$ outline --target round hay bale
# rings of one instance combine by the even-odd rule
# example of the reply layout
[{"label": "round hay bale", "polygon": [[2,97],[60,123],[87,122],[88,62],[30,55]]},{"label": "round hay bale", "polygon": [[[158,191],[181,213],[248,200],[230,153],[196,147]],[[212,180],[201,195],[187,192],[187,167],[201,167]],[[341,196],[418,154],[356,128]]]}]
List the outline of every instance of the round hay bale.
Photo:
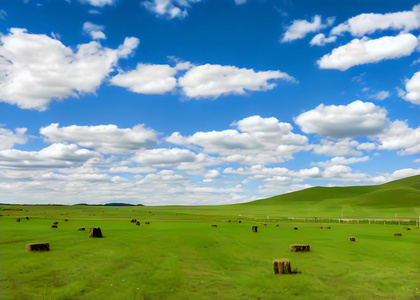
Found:
[{"label": "round hay bale", "polygon": [[326,227],[326,229],[331,229],[331,227]]},{"label": "round hay bale", "polygon": [[289,259],[275,259],[273,262],[274,275],[275,274],[291,274],[291,265]]},{"label": "round hay bale", "polygon": [[309,252],[310,250],[310,245],[306,244],[291,244],[289,247],[289,251],[292,252]]},{"label": "round hay bale", "polygon": [[298,230],[298,228],[296,227],[292,228],[295,230]]},{"label": "round hay bale", "polygon": [[252,226],[252,232],[258,232],[258,226]]},{"label": "round hay bale", "polygon": [[54,224],[50,227],[53,228],[57,228],[59,227],[55,224]]},{"label": "round hay bale", "polygon": [[231,220],[228,220],[228,223],[231,223]]},{"label": "round hay bale", "polygon": [[352,242],[355,242],[355,238],[356,237],[352,236],[348,239]]},{"label": "round hay bale", "polygon": [[30,243],[32,244],[27,244],[25,248],[26,250],[26,252],[37,251],[50,251],[50,247],[49,243]]},{"label": "round hay bale", "polygon": [[21,221],[19,217],[18,219],[17,217],[16,222],[20,222]]},{"label": "round hay bale", "polygon": [[99,227],[97,228],[90,228],[89,231],[89,237],[92,238],[100,238],[104,237],[102,235],[101,229]]},{"label": "round hay bale", "polygon": [[83,227],[78,227],[77,231],[85,231],[85,228]]},{"label": "round hay bale", "polygon": [[279,224],[277,224],[276,227],[279,227]]}]

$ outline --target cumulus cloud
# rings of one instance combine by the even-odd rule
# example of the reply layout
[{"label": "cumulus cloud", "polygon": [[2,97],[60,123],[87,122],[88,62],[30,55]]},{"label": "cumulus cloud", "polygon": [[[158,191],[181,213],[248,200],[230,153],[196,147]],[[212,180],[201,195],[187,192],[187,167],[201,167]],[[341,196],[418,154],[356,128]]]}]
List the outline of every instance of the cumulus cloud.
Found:
[{"label": "cumulus cloud", "polygon": [[283,161],[283,159],[298,151],[302,150],[307,144],[308,139],[304,136],[292,133],[292,125],[280,122],[275,118],[263,118],[259,116],[252,116],[231,124],[239,129],[230,129],[221,131],[197,132],[189,136],[183,136],[178,132],[173,133],[166,141],[175,144],[187,146],[198,146],[202,148],[204,152],[208,153],[221,155],[225,161],[241,163],[250,163],[256,164],[256,160],[261,163],[265,162],[273,163]]},{"label": "cumulus cloud", "polygon": [[191,151],[186,149],[174,148],[170,149],[162,148],[157,148],[159,149],[154,149],[142,151],[137,152],[132,159],[138,163],[159,165],[174,164],[178,164],[184,162],[194,162],[197,158],[195,153]]},{"label": "cumulus cloud", "polygon": [[132,92],[143,94],[163,94],[171,91],[175,88],[177,80],[174,76],[177,72],[176,68],[172,68],[168,65],[154,65],[138,64],[136,70],[124,73],[121,73],[113,77],[110,81],[111,84],[126,88]]},{"label": "cumulus cloud", "polygon": [[109,169],[109,173],[127,173],[136,174],[151,173],[156,172],[156,169],[151,167],[135,167],[119,166],[115,166],[117,167],[112,167]]},{"label": "cumulus cloud", "polygon": [[335,36],[331,36],[327,38],[323,33],[320,33],[313,37],[314,38],[310,41],[310,45],[312,46],[316,45],[319,46],[323,46],[329,43],[332,43],[336,41],[337,37]]},{"label": "cumulus cloud", "polygon": [[282,42],[289,42],[295,40],[304,38],[307,34],[313,32],[317,32],[322,29],[328,27],[332,25],[335,19],[333,18],[327,18],[327,23],[322,25],[322,16],[317,15],[312,19],[312,23],[305,20],[294,20],[285,33],[283,37]]},{"label": "cumulus cloud", "polygon": [[414,104],[420,105],[420,72],[416,72],[411,79],[406,82],[406,89],[407,93],[404,97],[404,99]]},{"label": "cumulus cloud", "polygon": [[343,138],[350,138],[371,135],[380,133],[389,123],[386,110],[369,102],[363,102],[358,100],[346,105],[334,105],[326,106],[321,104],[313,110],[303,113],[294,119],[295,123],[300,126],[303,132],[308,133],[314,133],[322,136],[326,136],[338,139]]},{"label": "cumulus cloud", "polygon": [[399,150],[398,154],[403,155],[409,155],[413,154],[420,153],[420,127],[413,129],[408,127],[407,123],[400,121],[394,121],[387,128],[383,133],[379,134],[376,138],[380,143],[377,149],[384,150]]},{"label": "cumulus cloud", "polygon": [[100,7],[104,7],[106,5],[112,5],[114,4],[116,0],[79,0],[81,3],[86,2],[93,6]]},{"label": "cumulus cloud", "polygon": [[128,128],[121,129],[114,125],[84,126],[80,126],[74,125],[60,128],[58,123],[54,123],[46,127],[40,128],[40,134],[44,136],[47,142],[69,142],[76,143],[80,146],[90,148],[105,154],[124,154],[133,153],[143,148],[147,148],[156,145],[158,139],[157,134],[154,130],[145,128],[143,124],[136,125],[132,129]]},{"label": "cumulus cloud", "polygon": [[320,144],[313,145],[313,152],[319,155],[332,156],[362,156],[363,152],[356,150],[359,144],[357,141],[348,138],[337,141],[333,141],[325,139],[321,139]]},{"label": "cumulus cloud", "polygon": [[66,145],[64,144],[57,143],[38,151],[22,151],[13,149],[3,150],[0,151],[0,165],[6,167],[26,169],[37,168],[66,168],[81,164],[88,161],[90,158],[101,157],[98,153],[85,149],[80,149],[77,145],[73,144]]},{"label": "cumulus cloud", "polygon": [[153,12],[158,16],[163,17],[168,19],[179,18],[185,18],[188,14],[188,10],[192,4],[200,2],[202,0],[151,0],[149,1],[143,1],[141,4],[149,10]]},{"label": "cumulus cloud", "polygon": [[373,33],[379,30],[386,30],[388,29],[408,32],[415,29],[420,28],[420,5],[416,5],[412,11],[407,11],[383,14],[365,13],[351,18],[345,22],[338,25],[331,30],[331,34],[338,35],[342,34],[344,32],[349,32],[354,36],[361,36]]},{"label": "cumulus cloud", "polygon": [[12,28],[9,34],[0,36],[0,101],[17,105],[21,108],[44,111],[52,100],[60,100],[71,97],[75,97],[83,93],[94,93],[108,75],[116,65],[119,59],[127,57],[139,43],[137,38],[126,38],[123,44],[115,50],[103,47],[97,42],[93,41],[87,44],[78,45],[76,53],[69,47],[64,46],[61,42],[44,35],[33,34],[27,33],[25,29]]},{"label": "cumulus cloud", "polygon": [[92,39],[97,40],[102,39],[106,39],[106,37],[103,31],[105,27],[103,26],[97,25],[90,22],[85,22],[83,26],[83,30],[86,34],[90,35]]},{"label": "cumulus cloud", "polygon": [[235,94],[243,95],[250,91],[264,91],[272,89],[277,85],[271,81],[280,79],[295,82],[294,78],[283,72],[277,71],[262,71],[256,72],[252,69],[238,68],[234,66],[226,66],[205,64],[200,66],[195,66],[188,70],[183,77],[179,78],[179,85],[183,90],[186,96],[190,98],[206,98],[204,97],[216,98],[222,95]]},{"label": "cumulus cloud", "polygon": [[25,134],[27,130],[26,128],[16,128],[14,132],[8,129],[2,128],[0,126],[0,150],[8,149],[11,148],[16,144],[24,144],[27,142],[28,138]]},{"label": "cumulus cloud", "polygon": [[391,174],[391,178],[394,180],[400,179],[412,176],[419,175],[420,173],[420,167],[419,169],[405,168],[407,169],[403,169],[397,170]]},{"label": "cumulus cloud", "polygon": [[376,39],[371,39],[364,37],[361,39],[354,39],[349,43],[340,47],[333,49],[331,53],[323,56],[317,63],[321,69],[336,69],[344,71],[354,66],[378,62],[383,60],[394,59],[410,55],[416,48],[418,44],[418,39],[413,35],[408,33],[395,36],[387,36]]},{"label": "cumulus cloud", "polygon": [[163,170],[155,174],[149,174],[143,179],[139,182],[141,184],[153,182],[158,182],[162,181],[167,183],[170,182],[183,180],[187,179],[185,177],[179,174],[176,174],[175,171],[171,170]]},{"label": "cumulus cloud", "polygon": [[319,162],[315,164],[322,167],[329,167],[335,165],[346,165],[358,163],[363,162],[370,160],[370,158],[369,156],[359,157],[353,157],[347,158],[341,156],[335,157],[328,161],[324,162]]},{"label": "cumulus cloud", "polygon": [[214,178],[219,176],[220,174],[221,173],[217,170],[209,170],[205,175],[204,177],[209,178]]}]

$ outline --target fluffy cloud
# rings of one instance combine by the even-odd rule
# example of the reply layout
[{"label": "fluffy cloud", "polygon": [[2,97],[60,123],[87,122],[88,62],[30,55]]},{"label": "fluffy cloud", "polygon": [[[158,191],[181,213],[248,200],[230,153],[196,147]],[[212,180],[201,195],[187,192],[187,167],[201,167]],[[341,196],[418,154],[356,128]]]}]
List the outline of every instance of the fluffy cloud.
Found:
[{"label": "fluffy cloud", "polygon": [[155,13],[159,16],[164,17],[169,19],[178,18],[185,18],[188,14],[188,10],[192,4],[200,2],[202,0],[152,0],[148,1],[145,1],[141,3],[149,10]]},{"label": "fluffy cloud", "polygon": [[179,85],[183,90],[186,96],[190,98],[203,98],[207,97],[216,98],[222,95],[233,94],[237,94],[242,95],[247,93],[247,91],[266,91],[274,88],[276,84],[270,81],[281,79],[294,82],[294,78],[283,72],[277,71],[264,71],[256,72],[252,69],[238,68],[234,66],[227,66],[204,64],[206,65],[196,66],[187,71],[185,75],[179,79]]},{"label": "fluffy cloud", "polygon": [[69,47],[64,46],[61,42],[45,35],[31,34],[27,33],[25,29],[12,28],[9,34],[0,36],[0,101],[17,105],[21,108],[30,109],[45,110],[50,102],[54,100],[59,100],[71,97],[76,97],[82,93],[94,93],[103,81],[117,64],[118,59],[127,57],[139,43],[137,38],[126,38],[123,44],[115,50],[103,47],[97,42],[91,42],[87,44],[78,45],[76,53]]},{"label": "fluffy cloud", "polygon": [[172,91],[176,85],[176,78],[174,76],[177,72],[175,68],[172,68],[168,65],[154,65],[138,64],[136,70],[124,73],[121,73],[113,77],[110,81],[110,83],[117,86],[124,87],[133,92],[141,94],[163,94]]},{"label": "fluffy cloud", "polygon": [[317,15],[312,19],[312,23],[305,20],[294,20],[292,24],[288,27],[283,37],[282,42],[289,42],[295,40],[304,38],[307,34],[313,32],[317,32],[322,29],[326,27],[331,26],[334,21],[334,18],[327,18],[327,24],[322,24],[321,16]]},{"label": "fluffy cloud", "polygon": [[319,33],[310,41],[310,45],[312,46],[316,45],[319,46],[323,46],[326,44],[335,42],[337,38],[336,36],[331,36],[327,38],[326,38],[324,34],[320,33]]},{"label": "fluffy cloud", "polygon": [[324,139],[320,140],[320,144],[313,145],[313,152],[319,155],[334,156],[361,156],[363,153],[360,151],[356,150],[360,142],[348,139],[343,139],[337,142]]},{"label": "fluffy cloud", "polygon": [[142,148],[152,147],[156,144],[158,139],[157,134],[154,130],[145,128],[143,124],[136,125],[132,129],[128,128],[121,129],[114,125],[86,126],[78,126],[74,125],[60,128],[58,123],[54,123],[46,127],[40,128],[40,134],[44,136],[47,142],[72,142],[84,147],[95,149],[95,150],[105,154],[126,154],[135,152]]},{"label": "fluffy cloud", "polygon": [[106,37],[102,30],[104,30],[105,27],[103,26],[97,25],[90,22],[85,22],[83,26],[83,30],[84,32],[92,37],[92,39],[98,40],[101,39],[106,39]]},{"label": "fluffy cloud", "polygon": [[331,30],[331,34],[338,35],[344,32],[349,32],[354,36],[361,36],[372,33],[378,30],[384,30],[389,29],[408,32],[414,29],[420,28],[420,5],[416,5],[412,11],[407,11],[383,14],[365,13],[351,18],[345,22],[338,25]]},{"label": "fluffy cloud", "polygon": [[420,153],[420,128],[414,129],[408,127],[407,123],[400,121],[393,121],[390,125],[382,134],[377,135],[377,139],[380,143],[378,149],[387,150],[400,150],[398,154],[403,155],[409,155],[413,154]]},{"label": "fluffy cloud", "polygon": [[112,167],[109,169],[109,173],[129,173],[136,174],[151,173],[156,172],[156,169],[151,167],[135,167],[119,166],[115,166],[117,167]]},{"label": "fluffy cloud", "polygon": [[342,138],[363,136],[376,134],[381,132],[389,123],[386,110],[369,102],[364,102],[357,100],[346,106],[342,105],[337,106],[333,105],[329,106],[325,106],[321,104],[313,110],[303,113],[294,119],[295,123],[299,125],[304,133],[315,133],[322,136],[326,136],[339,139]]},{"label": "fluffy cloud", "polygon": [[220,175],[220,172],[217,170],[209,170],[205,175],[204,177],[209,178],[214,178]]},{"label": "fluffy cloud", "polygon": [[28,139],[26,135],[25,134],[27,130],[26,128],[16,128],[14,132],[10,130],[3,128],[0,127],[0,150],[12,148],[15,144],[24,144],[26,143]]},{"label": "fluffy cloud", "polygon": [[209,153],[222,155],[225,161],[243,163],[248,163],[257,160],[262,163],[273,163],[283,161],[282,158],[288,157],[295,152],[299,151],[306,146],[308,139],[304,136],[292,133],[292,126],[287,123],[281,123],[275,118],[263,118],[259,116],[253,116],[241,120],[233,124],[239,130],[233,129],[220,131],[198,132],[186,137],[177,132],[174,133],[165,140],[171,143],[185,146],[190,145],[198,146],[203,148],[204,152]]},{"label": "fluffy cloud", "polygon": [[38,168],[66,168],[82,164],[92,158],[99,157],[101,156],[97,153],[85,149],[81,149],[76,145],[73,144],[67,145],[57,143],[50,146],[39,151],[31,151],[29,152],[12,149],[0,151],[0,165],[4,167],[9,167],[25,169]]},{"label": "fluffy cloud", "polygon": [[362,157],[353,157],[347,158],[340,156],[339,157],[335,157],[328,161],[324,162],[319,162],[315,164],[322,167],[329,167],[335,165],[346,165],[358,163],[363,162],[370,160],[370,157],[366,156]]},{"label": "fluffy cloud", "polygon": [[420,72],[416,72],[413,77],[409,80],[407,81],[406,85],[406,89],[407,93],[404,98],[405,99],[410,102],[414,104],[420,105]]},{"label": "fluffy cloud", "polygon": [[354,66],[370,63],[375,63],[383,60],[392,59],[396,59],[401,57],[410,55],[416,48],[418,44],[417,38],[411,34],[402,34],[393,37],[387,36],[372,40],[366,37],[359,39],[354,39],[349,43],[340,47],[333,49],[331,53],[324,55],[320,60],[316,61],[321,69],[336,69],[344,71]]},{"label": "fluffy cloud", "polygon": [[172,164],[178,164],[184,162],[194,162],[197,158],[195,153],[189,150],[185,149],[175,148],[170,149],[162,148],[154,149],[150,150],[140,151],[135,154],[132,159],[138,163],[149,164],[161,165]]},{"label": "fluffy cloud", "polygon": [[393,180],[400,179],[411,176],[419,175],[420,173],[420,167],[419,169],[405,168],[407,169],[403,169],[397,170],[390,175]]}]

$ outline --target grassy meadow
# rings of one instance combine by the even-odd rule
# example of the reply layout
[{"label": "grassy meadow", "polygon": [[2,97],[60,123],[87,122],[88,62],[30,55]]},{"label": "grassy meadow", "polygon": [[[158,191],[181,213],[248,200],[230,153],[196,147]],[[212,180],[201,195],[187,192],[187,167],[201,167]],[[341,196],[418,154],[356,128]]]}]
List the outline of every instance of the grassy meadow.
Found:
[{"label": "grassy meadow", "polygon": [[[284,219],[290,217],[307,217],[338,218],[343,214],[345,218],[369,217],[384,218],[418,218],[420,198],[416,192],[420,177],[367,189],[341,188],[316,188],[263,200],[238,205],[190,207],[186,206],[163,206],[157,207],[135,206],[120,207],[102,206],[1,206],[0,229],[0,299],[420,299],[420,230],[413,225],[326,223],[300,222]],[[295,274],[274,276],[272,262],[279,258],[289,258]],[[48,241],[51,252],[25,252],[25,244]],[[396,189],[405,196],[394,204],[386,198],[383,205],[371,195],[390,195]],[[88,231],[77,231],[77,227],[101,227],[104,238],[93,239],[88,237]],[[311,253],[291,253],[288,246],[294,243],[311,244]],[[140,221],[140,227],[130,222],[133,217]],[[54,221],[58,221],[58,229],[50,228]],[[258,233],[253,233],[250,228],[258,225]],[[349,236],[356,236],[356,242],[349,242]],[[393,236],[396,232],[402,233],[401,237]],[[22,222],[15,222],[19,216]]]}]

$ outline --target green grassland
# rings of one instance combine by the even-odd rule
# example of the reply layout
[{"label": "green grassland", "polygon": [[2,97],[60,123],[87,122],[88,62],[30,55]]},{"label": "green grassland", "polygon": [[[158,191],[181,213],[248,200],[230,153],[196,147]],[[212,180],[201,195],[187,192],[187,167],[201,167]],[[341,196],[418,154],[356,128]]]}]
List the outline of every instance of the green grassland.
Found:
[{"label": "green grassland", "polygon": [[[1,206],[0,229],[0,299],[420,299],[420,230],[413,225],[327,223],[299,222],[286,219],[290,217],[347,218],[395,218],[417,218],[420,211],[420,175],[382,185],[365,187],[315,188],[249,203],[220,206],[163,206],[157,207],[135,206],[120,207],[100,206]],[[279,258],[289,258],[296,275],[273,275],[272,261]],[[25,252],[25,244],[48,241],[51,252]],[[77,227],[101,227],[104,239],[90,239],[87,232],[77,231]],[[311,253],[291,253],[288,246],[293,243],[311,244]],[[129,221],[133,218],[141,220],[139,227]],[[54,220],[59,222],[57,230],[50,227]],[[253,233],[250,228],[258,225],[258,233]],[[356,236],[356,242],[349,242],[349,236]],[[393,235],[398,232],[402,233],[401,238]],[[22,222],[15,222],[19,216]]]}]

